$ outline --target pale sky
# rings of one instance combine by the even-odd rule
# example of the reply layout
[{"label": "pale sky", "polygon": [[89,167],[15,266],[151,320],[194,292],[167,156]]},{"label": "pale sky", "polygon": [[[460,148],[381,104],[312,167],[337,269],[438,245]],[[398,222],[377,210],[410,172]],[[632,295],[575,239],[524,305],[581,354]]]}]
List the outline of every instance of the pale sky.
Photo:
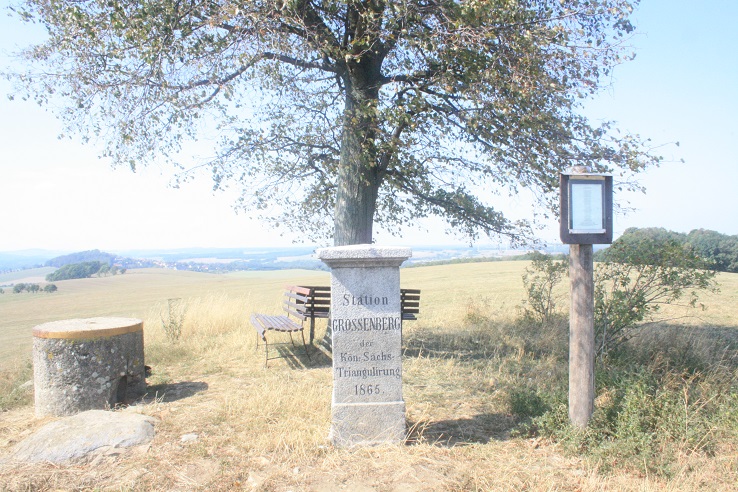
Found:
[{"label": "pale sky", "polygon": [[[647,187],[647,194],[616,195],[615,200],[636,209],[631,214],[615,216],[615,236],[628,227],[662,227],[683,233],[700,227],[733,235],[738,234],[738,31],[738,3],[734,0],[713,0],[697,3],[684,0],[645,0],[632,17],[639,33],[630,40],[637,53],[635,60],[616,68],[610,87],[588,105],[587,113],[591,118],[617,120],[619,128],[651,138],[669,162],[640,176],[640,182]],[[243,214],[236,214],[231,207],[233,196],[212,192],[212,183],[208,175],[177,190],[168,186],[172,170],[154,166],[134,173],[126,169],[112,170],[108,162],[98,159],[99,149],[83,145],[78,137],[68,140],[57,139],[62,127],[51,114],[33,103],[6,100],[10,85],[3,80],[0,88],[0,252],[34,248],[74,251],[98,248],[110,251],[151,248],[273,246],[290,244],[298,235],[283,236]],[[35,33],[3,12],[0,16],[0,70],[9,64],[8,54],[32,40]],[[427,232],[408,229],[402,238],[377,236],[385,244],[431,245],[464,243],[457,237],[444,235],[440,222],[432,221]],[[515,218],[528,216],[530,207],[523,196],[513,201]],[[553,244],[559,243],[555,220],[542,237]]]}]

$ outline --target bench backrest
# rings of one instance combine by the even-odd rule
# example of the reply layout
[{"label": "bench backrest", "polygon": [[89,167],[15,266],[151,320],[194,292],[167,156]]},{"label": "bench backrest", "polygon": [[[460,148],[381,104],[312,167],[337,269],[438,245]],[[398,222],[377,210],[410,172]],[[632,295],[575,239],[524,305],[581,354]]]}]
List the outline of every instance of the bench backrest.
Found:
[{"label": "bench backrest", "polygon": [[331,295],[331,288],[328,286],[300,286],[303,288],[309,289],[310,293],[306,302],[303,308],[306,315],[315,318],[329,318]]},{"label": "bench backrest", "polygon": [[416,320],[419,313],[420,301],[420,295],[421,291],[418,289],[401,289],[401,311],[403,320]]},{"label": "bench backrest", "polygon": [[299,286],[286,286],[283,298],[283,310],[287,313],[301,320],[304,320],[310,317],[305,311],[305,306],[309,301],[311,293],[309,289]]}]

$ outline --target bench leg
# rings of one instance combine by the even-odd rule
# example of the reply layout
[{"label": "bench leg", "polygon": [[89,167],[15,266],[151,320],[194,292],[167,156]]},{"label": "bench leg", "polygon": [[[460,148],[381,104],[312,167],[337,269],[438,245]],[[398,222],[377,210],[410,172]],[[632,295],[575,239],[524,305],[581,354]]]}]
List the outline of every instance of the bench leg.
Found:
[{"label": "bench leg", "polygon": [[264,367],[267,368],[268,368],[268,359],[269,361],[268,352],[268,342],[266,339],[266,337],[264,337],[265,353],[265,362]]},{"label": "bench leg", "polygon": [[304,346],[307,358],[310,360],[310,354],[309,356],[308,346],[306,343],[304,332],[304,330],[302,330],[301,333]]}]

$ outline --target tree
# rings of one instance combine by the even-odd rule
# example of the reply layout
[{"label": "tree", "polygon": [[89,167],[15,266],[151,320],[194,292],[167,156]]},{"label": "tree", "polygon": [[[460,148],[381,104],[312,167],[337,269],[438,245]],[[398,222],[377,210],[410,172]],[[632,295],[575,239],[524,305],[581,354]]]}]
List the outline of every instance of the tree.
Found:
[{"label": "tree", "polygon": [[59,281],[64,280],[88,278],[97,273],[98,273],[104,264],[99,261],[92,261],[86,262],[65,265],[52,273],[48,274],[45,278],[47,282]]},{"label": "tree", "polygon": [[[481,233],[523,240],[531,236],[531,223],[511,220],[488,204],[487,193],[516,195],[520,186],[532,188],[546,211],[555,209],[558,172],[573,165],[588,165],[598,172],[620,172],[626,185],[629,175],[659,161],[638,136],[616,134],[611,122],[595,126],[578,113],[584,98],[596,92],[613,67],[628,57],[623,43],[633,28],[628,19],[636,0],[465,0],[251,0],[23,0],[14,10],[24,21],[41,23],[48,31],[48,40],[23,52],[29,70],[16,76],[18,92],[43,104],[67,101],[61,113],[69,130],[104,141],[104,156],[132,168],[163,157],[179,165],[184,141],[216,133],[215,156],[181,173],[185,180],[200,166],[211,170],[216,189],[236,184],[242,191],[238,207],[259,209],[265,220],[323,239],[332,235],[336,245],[372,242],[374,221],[394,233],[422,217],[441,215],[453,229],[474,239]],[[275,212],[273,203],[285,205]]]},{"label": "tree", "polygon": [[116,255],[97,250],[89,250],[56,257],[46,262],[44,266],[51,266],[60,268],[66,265],[71,264],[94,261],[98,261],[102,263],[111,264],[115,261]]},{"label": "tree", "polygon": [[686,306],[696,307],[699,290],[716,291],[717,287],[714,278],[716,274],[703,259],[696,255],[691,248],[668,234],[661,234],[650,238],[641,233],[636,241],[624,234],[603,252],[604,263],[597,264],[595,271],[595,329],[597,352],[601,354],[618,347],[638,333],[638,329],[643,323],[655,320],[662,306],[675,304],[686,298]]},{"label": "tree", "polygon": [[[710,268],[717,271],[730,272],[738,272],[738,236],[728,236],[715,231],[701,229],[693,230],[688,234],[680,233],[660,228],[628,228],[618,240],[625,246],[640,248],[639,242],[646,241],[651,243],[668,240],[674,241],[691,249],[693,253],[703,259]],[[607,249],[598,251],[595,255],[595,261],[601,261],[607,253]]]},{"label": "tree", "polygon": [[735,273],[738,272],[738,235],[729,236],[710,230],[701,229],[692,231],[687,235],[686,242],[693,248],[697,254],[713,263],[713,267],[718,271],[731,272]]},{"label": "tree", "polygon": [[44,288],[43,290],[48,293],[52,293],[57,291],[58,289],[58,287],[54,284],[47,284]]}]

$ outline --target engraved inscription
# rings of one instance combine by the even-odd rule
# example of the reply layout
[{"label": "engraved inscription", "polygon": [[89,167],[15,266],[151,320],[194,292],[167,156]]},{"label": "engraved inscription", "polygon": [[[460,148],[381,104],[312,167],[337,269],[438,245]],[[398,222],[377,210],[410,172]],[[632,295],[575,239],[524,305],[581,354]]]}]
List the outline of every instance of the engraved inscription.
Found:
[{"label": "engraved inscription", "polygon": [[343,295],[342,302],[343,306],[376,306],[380,305],[384,306],[389,304],[389,299],[385,296],[377,296],[365,295],[355,296],[347,293]]},{"label": "engraved inscription", "polygon": [[390,361],[394,360],[394,356],[392,354],[383,352],[375,353],[365,352],[361,355],[350,354],[345,352],[340,352],[338,358],[340,362],[369,362],[386,361]]},{"label": "engraved inscription", "polygon": [[335,372],[339,378],[358,378],[363,379],[379,377],[394,377],[400,380],[401,376],[401,368],[382,368],[374,366],[367,368],[358,369],[349,366],[345,367],[340,366],[335,368]]},{"label": "engraved inscription", "polygon": [[401,329],[401,320],[399,316],[396,317],[358,318],[352,319],[333,319],[331,325],[333,332],[368,331],[389,331]]}]

